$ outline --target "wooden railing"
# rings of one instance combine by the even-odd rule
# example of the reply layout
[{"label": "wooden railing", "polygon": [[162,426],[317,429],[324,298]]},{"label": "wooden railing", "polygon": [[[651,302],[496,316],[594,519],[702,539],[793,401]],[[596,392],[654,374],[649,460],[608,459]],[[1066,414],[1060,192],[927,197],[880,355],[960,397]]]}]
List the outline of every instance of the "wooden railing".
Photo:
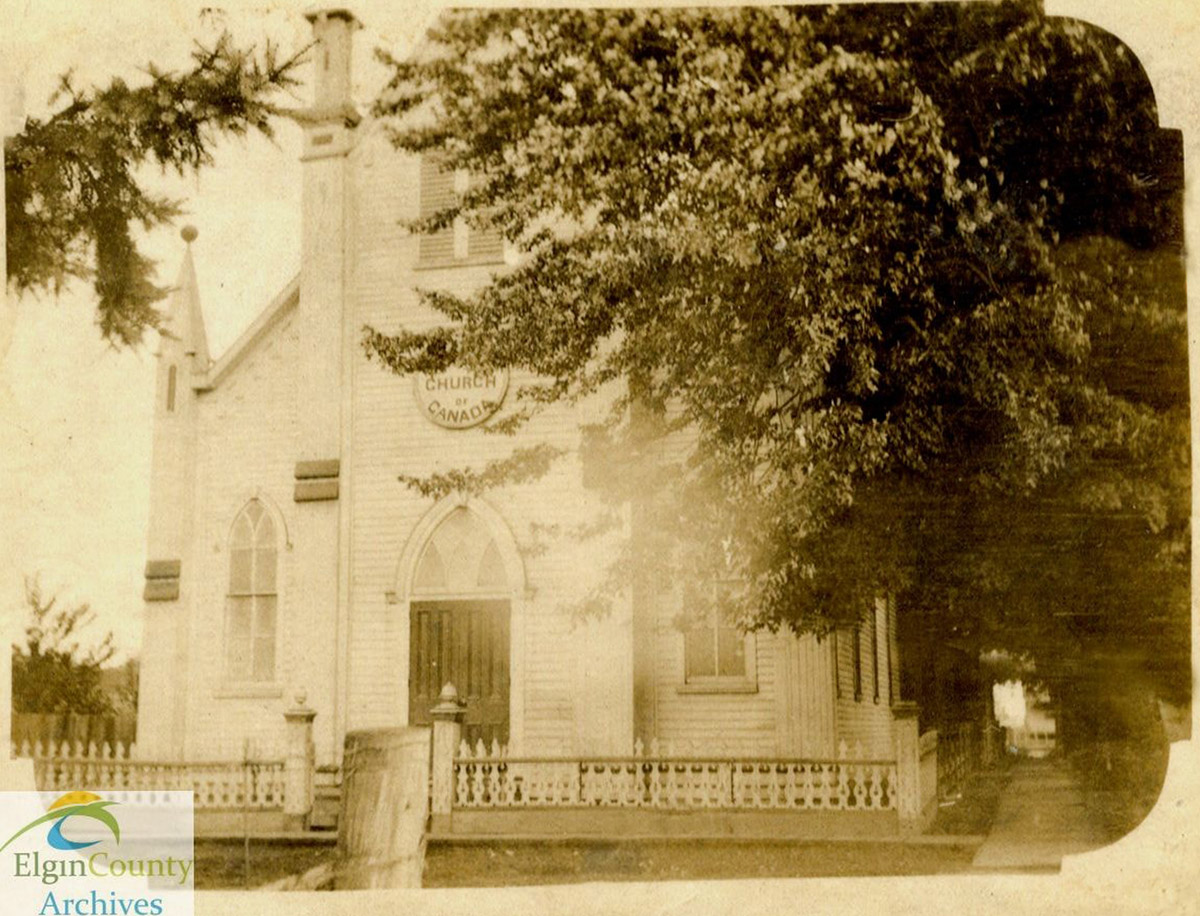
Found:
[{"label": "wooden railing", "polygon": [[136,759],[133,745],[32,744],[24,742],[12,748],[14,755],[33,759],[36,787],[42,791],[69,791],[77,789],[99,789],[140,791],[193,790],[196,809],[246,809],[269,810],[283,808],[285,796],[284,761],[282,757],[262,757],[217,761],[155,761]]},{"label": "wooden railing", "polygon": [[453,806],[463,808],[596,806],[673,809],[766,809],[852,811],[880,811],[896,809],[896,761],[864,758],[861,745],[853,750],[843,743],[836,758],[816,759],[730,757],[682,752],[666,743],[637,741],[630,756],[568,758],[508,756],[507,749],[494,742],[492,746],[460,744],[453,762]]}]

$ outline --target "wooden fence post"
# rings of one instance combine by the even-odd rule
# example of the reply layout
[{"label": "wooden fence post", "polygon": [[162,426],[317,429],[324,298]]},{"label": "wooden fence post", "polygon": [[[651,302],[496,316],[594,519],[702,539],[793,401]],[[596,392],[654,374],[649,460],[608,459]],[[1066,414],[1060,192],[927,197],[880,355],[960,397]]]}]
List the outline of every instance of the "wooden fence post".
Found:
[{"label": "wooden fence post", "polygon": [[922,797],[920,748],[918,718],[919,708],[916,703],[902,701],[892,705],[894,726],[897,784],[896,806],[902,833],[913,833],[921,831]]},{"label": "wooden fence post", "polygon": [[285,789],[284,800],[284,811],[286,830],[304,830],[308,827],[313,805],[313,786],[315,753],[312,736],[312,724],[317,712],[306,706],[306,693],[301,691],[296,694],[294,707],[284,713],[286,723],[286,752],[284,768]]},{"label": "wooden fence post", "polygon": [[430,711],[433,722],[432,735],[431,776],[432,780],[431,799],[431,829],[435,832],[448,827],[455,791],[455,780],[453,759],[461,740],[465,709],[453,684],[447,682],[441,690],[438,703]]},{"label": "wooden fence post", "polygon": [[428,727],[398,727],[350,732],[346,735],[340,815],[338,819],[338,865],[334,884],[336,889],[420,888],[429,808],[429,794],[431,733]]}]

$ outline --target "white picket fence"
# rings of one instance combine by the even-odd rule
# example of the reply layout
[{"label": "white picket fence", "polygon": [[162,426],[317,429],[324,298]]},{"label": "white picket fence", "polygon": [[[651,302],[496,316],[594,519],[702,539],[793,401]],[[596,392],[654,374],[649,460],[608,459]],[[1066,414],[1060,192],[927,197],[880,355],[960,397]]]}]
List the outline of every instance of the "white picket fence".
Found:
[{"label": "white picket fence", "polygon": [[33,759],[36,787],[43,791],[69,791],[82,788],[135,791],[193,790],[196,809],[236,809],[271,810],[283,807],[285,794],[284,762],[282,758],[257,754],[238,760],[204,761],[154,761],[137,759],[134,745],[30,744],[13,745],[13,755]]},{"label": "white picket fence", "polygon": [[772,809],[850,811],[880,811],[896,809],[896,761],[864,758],[861,745],[852,749],[843,742],[835,759],[751,758],[702,754],[655,740],[645,746],[639,739],[629,757],[579,757],[565,758],[508,756],[507,749],[495,742],[488,748],[479,741],[473,749],[463,741],[454,759],[454,806],[461,808],[604,806],[673,809]]}]

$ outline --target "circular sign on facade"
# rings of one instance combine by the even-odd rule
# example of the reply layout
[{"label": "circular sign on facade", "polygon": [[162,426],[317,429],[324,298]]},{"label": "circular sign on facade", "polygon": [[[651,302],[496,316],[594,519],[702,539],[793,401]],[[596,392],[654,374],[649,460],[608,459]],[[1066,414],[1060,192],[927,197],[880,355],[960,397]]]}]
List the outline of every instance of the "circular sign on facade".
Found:
[{"label": "circular sign on facade", "polygon": [[505,396],[509,381],[508,370],[501,370],[479,373],[463,368],[453,367],[436,374],[419,374],[414,377],[414,389],[417,403],[426,417],[436,424],[449,429],[466,429],[482,423],[498,410]]}]

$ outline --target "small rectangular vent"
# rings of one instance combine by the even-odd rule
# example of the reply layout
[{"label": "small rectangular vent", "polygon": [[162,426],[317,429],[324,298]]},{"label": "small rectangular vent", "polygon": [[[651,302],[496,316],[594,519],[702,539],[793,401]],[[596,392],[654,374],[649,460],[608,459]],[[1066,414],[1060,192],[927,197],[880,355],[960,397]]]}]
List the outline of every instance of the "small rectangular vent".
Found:
[{"label": "small rectangular vent", "polygon": [[146,580],[143,595],[144,601],[171,601],[179,599],[180,588],[181,561],[176,559],[170,560],[150,560],[146,563],[144,576]]},{"label": "small rectangular vent", "polygon": [[340,461],[336,459],[300,461],[295,464],[294,502],[328,501],[339,499],[339,489]]}]

